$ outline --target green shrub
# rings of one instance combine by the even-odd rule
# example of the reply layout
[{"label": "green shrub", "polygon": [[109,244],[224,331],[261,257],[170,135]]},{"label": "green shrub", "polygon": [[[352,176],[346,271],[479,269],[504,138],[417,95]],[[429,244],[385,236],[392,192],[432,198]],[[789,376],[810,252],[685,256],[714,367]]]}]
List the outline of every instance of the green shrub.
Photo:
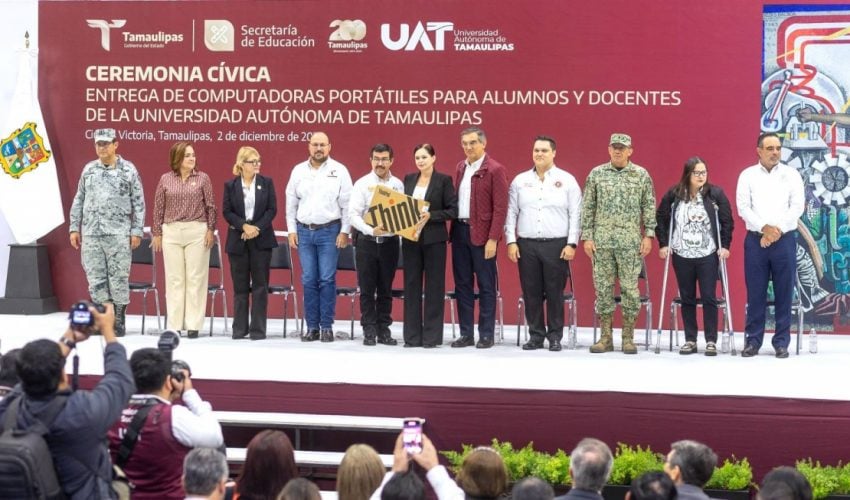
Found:
[{"label": "green shrub", "polygon": [[[533,442],[528,443],[525,447],[516,450],[510,442],[503,442],[493,439],[491,446],[502,458],[505,464],[510,481],[516,482],[523,478],[530,476],[536,476],[552,484],[570,484],[569,472],[569,457],[563,450],[559,450],[553,455],[533,450]],[[441,454],[446,457],[450,464],[452,471],[457,474],[464,460],[476,448],[471,445],[464,444],[461,451],[442,451]]]},{"label": "green shrub", "polygon": [[733,454],[731,460],[727,458],[720,467],[716,467],[711,478],[704,488],[710,489],[727,490],[741,490],[748,489],[752,482],[753,475],[751,466],[746,457],[739,461]]},{"label": "green shrub", "polygon": [[646,472],[663,470],[664,458],[660,453],[653,452],[649,446],[643,448],[639,445],[632,447],[623,443],[618,443],[614,456],[612,471],[608,484],[619,485],[629,485],[634,478],[638,477]]},{"label": "green shrub", "polygon": [[814,461],[810,458],[796,462],[796,468],[806,477],[812,488],[814,499],[821,499],[831,495],[845,495],[850,494],[850,464],[843,465],[839,462],[838,466],[822,466],[819,461]]}]

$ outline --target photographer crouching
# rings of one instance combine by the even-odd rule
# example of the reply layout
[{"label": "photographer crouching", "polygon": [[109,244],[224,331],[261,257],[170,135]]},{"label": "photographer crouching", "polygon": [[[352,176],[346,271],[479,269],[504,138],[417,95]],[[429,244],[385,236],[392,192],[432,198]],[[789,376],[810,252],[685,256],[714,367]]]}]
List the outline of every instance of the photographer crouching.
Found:
[{"label": "photographer crouching", "polygon": [[[78,302],[71,311],[71,325],[58,342],[42,339],[27,343],[20,351],[16,366],[21,383],[0,402],[0,428],[4,425],[7,413],[15,411],[17,428],[23,430],[32,428],[40,422],[48,431],[45,436],[62,492],[70,499],[97,499],[115,498],[115,493],[111,490],[112,466],[104,438],[109,428],[117,419],[134,389],[131,371],[127,361],[125,348],[117,342],[114,326],[115,318],[112,304],[103,305]],[[92,391],[79,390],[72,392],[65,370],[66,358],[78,343],[86,341],[94,331],[100,331],[105,342],[104,357],[104,375]],[[3,488],[15,485],[3,484],[0,488],[0,498],[20,498],[21,489],[11,497]]]},{"label": "photographer crouching", "polygon": [[[146,348],[135,351],[130,358],[130,365],[138,392],[132,396],[120,419],[109,431],[109,447],[114,463],[121,466],[134,487],[132,499],[181,499],[185,497],[181,483],[182,467],[185,455],[194,447],[218,448],[223,446],[222,430],[212,411],[211,405],[202,399],[192,384],[191,371],[185,362],[171,359],[171,353],[179,342],[179,336],[174,331],[167,331],[162,334],[157,348]],[[181,399],[186,406],[171,404]]]}]

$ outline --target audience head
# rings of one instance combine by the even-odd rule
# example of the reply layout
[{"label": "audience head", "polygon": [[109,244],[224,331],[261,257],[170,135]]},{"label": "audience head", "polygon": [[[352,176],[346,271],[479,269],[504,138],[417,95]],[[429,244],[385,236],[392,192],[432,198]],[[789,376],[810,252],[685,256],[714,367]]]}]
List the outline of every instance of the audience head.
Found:
[{"label": "audience head", "polygon": [[276,500],[321,500],[321,494],[317,485],[306,478],[297,477],[290,480],[276,498]]},{"label": "audience head", "polygon": [[592,438],[585,438],[579,442],[570,455],[570,472],[574,488],[600,492],[604,485],[608,481],[613,463],[613,456],[608,446],[602,441]]},{"label": "audience head", "polygon": [[242,500],[266,499],[274,499],[282,490],[289,480],[298,476],[298,470],[295,462],[292,444],[286,434],[280,431],[264,430],[257,434],[249,443],[247,447],[245,464],[238,481],[238,491]]},{"label": "audience head", "polygon": [[64,376],[65,358],[62,353],[58,343],[47,339],[40,339],[28,343],[21,350],[16,363],[17,373],[22,385],[23,390],[28,396],[36,398],[47,396],[56,392]]},{"label": "audience head", "polygon": [[811,487],[805,476],[793,467],[783,466],[774,469],[765,475],[757,496],[757,500],[812,500],[813,494]]},{"label": "audience head", "polygon": [[671,478],[664,471],[650,471],[634,479],[631,484],[627,498],[627,500],[674,500],[677,496],[677,490]]},{"label": "audience head", "polygon": [[0,357],[0,386],[12,388],[20,381],[17,371],[16,363],[22,349],[12,349]]},{"label": "audience head", "polygon": [[372,447],[364,444],[354,444],[347,449],[339,467],[337,477],[337,491],[339,500],[368,500],[381,483],[386,471],[378,454]]},{"label": "audience head", "polygon": [[668,454],[664,466],[664,470],[673,480],[675,484],[688,484],[701,488],[710,480],[717,462],[717,456],[707,445],[691,440],[681,440],[671,444],[671,450]]},{"label": "audience head", "polygon": [[512,490],[511,496],[512,500],[554,500],[554,490],[550,484],[537,477],[526,477],[515,484]]},{"label": "audience head", "polygon": [[130,365],[133,375],[134,380],[138,393],[145,394],[150,394],[160,391],[163,387],[168,377],[171,373],[172,362],[167,355],[158,349],[154,348],[143,348],[133,352],[130,358]]},{"label": "audience head", "polygon": [[228,468],[225,456],[217,450],[209,448],[195,448],[188,453],[184,459],[182,481],[185,494],[188,495],[211,497],[215,494],[217,499],[223,497],[228,476]]},{"label": "audience head", "polygon": [[409,470],[408,471],[395,473],[389,481],[384,486],[381,493],[381,500],[425,500],[425,490],[424,485],[420,478],[413,472]]},{"label": "audience head", "polygon": [[508,477],[507,470],[501,456],[494,449],[487,447],[478,447],[464,459],[460,470],[457,475],[456,482],[467,495],[480,498],[497,498],[507,491]]}]

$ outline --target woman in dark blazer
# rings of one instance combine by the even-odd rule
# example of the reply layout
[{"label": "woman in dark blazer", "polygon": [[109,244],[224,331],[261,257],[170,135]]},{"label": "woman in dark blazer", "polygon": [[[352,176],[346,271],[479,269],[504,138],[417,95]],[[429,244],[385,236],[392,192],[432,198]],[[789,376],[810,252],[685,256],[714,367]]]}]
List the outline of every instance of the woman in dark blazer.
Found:
[{"label": "woman in dark blazer", "polygon": [[714,357],[717,353],[717,343],[718,316],[716,294],[719,260],[728,258],[734,226],[730,202],[720,187],[708,183],[707,165],[700,157],[692,157],[685,163],[680,181],[669,190],[661,200],[656,215],[657,220],[656,235],[659,245],[659,257],[666,258],[672,250],[672,260],[681,299],[686,342],[680,349],[680,354],[687,355],[697,353],[696,287],[698,282],[703,307],[704,329],[706,344],[705,355]]},{"label": "woman in dark blazer", "polygon": [[[429,207],[421,213],[419,238],[417,242],[404,239],[402,244],[404,279],[404,322],[403,327],[404,347],[419,347],[432,348],[443,343],[446,257],[448,236],[446,222],[457,216],[457,199],[450,176],[436,172],[434,166],[436,159],[434,148],[429,144],[420,144],[414,148],[414,159],[418,172],[407,175],[404,180],[405,194],[430,202]],[[423,279],[425,284],[423,313]]]},{"label": "woman in dark blazer", "polygon": [[[239,149],[233,171],[235,178],[224,185],[223,214],[229,225],[225,249],[230,262],[230,268],[234,289],[234,312],[231,337],[238,339],[248,336],[254,341],[266,338],[266,328],[269,270],[272,249],[278,245],[272,225],[273,220],[277,212],[275,191],[272,179],[259,174],[261,163],[259,153],[252,147],[245,146]],[[250,327],[249,322],[249,290],[251,295]]]}]

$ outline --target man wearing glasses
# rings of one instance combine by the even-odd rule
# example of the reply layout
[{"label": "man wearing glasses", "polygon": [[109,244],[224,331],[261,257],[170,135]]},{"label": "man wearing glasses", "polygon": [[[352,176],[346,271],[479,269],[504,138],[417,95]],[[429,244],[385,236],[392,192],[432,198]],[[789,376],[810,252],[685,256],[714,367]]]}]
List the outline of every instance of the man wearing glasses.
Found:
[{"label": "man wearing glasses", "polygon": [[98,159],[87,163],[83,169],[70,211],[69,220],[70,243],[74,249],[81,249],[82,262],[88,281],[91,300],[98,303],[113,302],[115,311],[115,332],[118,337],[126,334],[126,308],[129,302],[129,276],[132,250],[139,246],[143,233],[145,206],[142,184],[135,165],[117,154],[118,143],[115,130],[110,128],[94,130],[94,140]]},{"label": "man wearing glasses", "polygon": [[336,300],[336,270],[339,249],[347,246],[350,228],[348,210],[352,184],[348,170],[344,165],[330,158],[331,145],[327,133],[315,132],[311,136],[308,148],[310,158],[294,166],[286,190],[286,216],[290,246],[298,250],[302,271],[302,282],[304,290],[305,319],[307,323],[307,332],[302,335],[302,341],[313,341],[332,342]]},{"label": "man wearing glasses", "polygon": [[[458,200],[458,218],[453,222],[451,232],[453,273],[458,306],[459,320],[461,336],[450,345],[456,349],[474,345],[481,350],[492,347],[494,340],[497,283],[496,260],[497,243],[501,237],[507,213],[508,197],[508,184],[505,167],[485,152],[487,141],[484,131],[476,126],[461,131],[461,143],[466,159],[458,163],[454,179]],[[478,344],[474,340],[474,281],[477,282],[479,301]]]},{"label": "man wearing glasses", "polygon": [[746,345],[741,354],[744,358],[757,355],[763,341],[766,317],[768,283],[772,280],[775,300],[775,331],[772,342],[777,358],[787,358],[790,340],[791,308],[792,297],[797,276],[796,245],[797,221],[803,212],[805,204],[804,186],[797,169],[781,163],[781,142],[777,134],[765,133],[759,136],[757,143],[758,163],[743,170],[738,179],[736,198],[738,213],[746,224],[747,234],[745,240],[745,273],[748,303],[745,330]]},{"label": "man wearing glasses", "polygon": [[387,144],[380,143],[373,146],[370,152],[371,171],[354,183],[349,211],[350,222],[354,229],[353,238],[356,251],[356,263],[360,292],[361,325],[364,337],[363,344],[371,347],[379,343],[386,345],[396,345],[397,341],[391,337],[390,326],[392,322],[392,285],[398,262],[400,245],[398,236],[388,231],[381,226],[371,227],[365,223],[363,216],[368,210],[376,186],[382,186],[403,194],[404,188],[402,181],[392,175],[393,149]]}]

